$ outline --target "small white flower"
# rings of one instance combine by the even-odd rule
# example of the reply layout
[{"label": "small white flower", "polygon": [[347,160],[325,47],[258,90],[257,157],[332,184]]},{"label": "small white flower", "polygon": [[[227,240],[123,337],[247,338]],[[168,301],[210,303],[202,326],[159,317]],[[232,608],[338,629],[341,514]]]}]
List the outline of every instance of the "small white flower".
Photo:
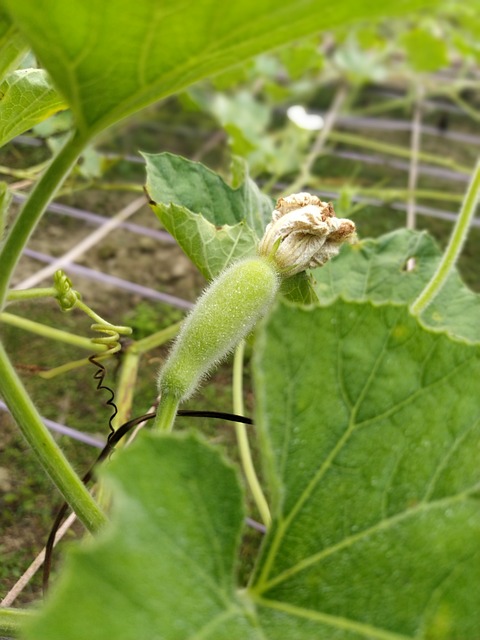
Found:
[{"label": "small white flower", "polygon": [[332,204],[321,201],[318,197],[307,193],[298,193],[279,199],[272,214],[272,220],[268,225],[259,246],[260,255],[271,257],[280,271],[286,276],[291,276],[306,269],[324,265],[329,259],[338,254],[341,243],[355,239],[355,224],[350,220],[336,217]]}]

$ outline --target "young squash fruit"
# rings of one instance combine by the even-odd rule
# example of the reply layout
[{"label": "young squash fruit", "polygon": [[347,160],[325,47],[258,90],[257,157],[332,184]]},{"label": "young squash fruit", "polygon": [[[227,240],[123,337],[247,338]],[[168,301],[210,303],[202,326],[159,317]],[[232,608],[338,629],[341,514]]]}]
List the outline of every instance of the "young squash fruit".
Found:
[{"label": "young squash fruit", "polygon": [[159,374],[158,385],[160,400],[156,424],[162,430],[171,429],[178,405],[193,394],[200,383],[222,359],[226,357],[253,329],[259,320],[266,314],[273,304],[282,280],[309,268],[321,265],[338,253],[341,244],[355,238],[355,224],[349,220],[337,218],[331,204],[307,193],[298,193],[278,200],[270,222],[258,247],[257,256],[233,263],[214,280],[199,299],[195,307],[186,319],[166,361]]}]

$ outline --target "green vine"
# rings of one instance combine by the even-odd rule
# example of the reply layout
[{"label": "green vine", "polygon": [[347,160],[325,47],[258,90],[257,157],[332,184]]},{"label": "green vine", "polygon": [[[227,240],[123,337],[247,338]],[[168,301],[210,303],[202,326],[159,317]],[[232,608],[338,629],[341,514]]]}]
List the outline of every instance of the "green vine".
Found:
[{"label": "green vine", "polygon": [[[238,446],[243,469],[247,483],[262,520],[267,528],[271,525],[271,516],[269,506],[264,494],[254,466],[247,431],[245,424],[237,422],[235,428]],[[243,383],[242,385],[245,343],[243,340],[236,348],[234,357],[233,380],[233,409],[235,414],[240,415],[244,415],[243,390]]]},{"label": "green vine", "polygon": [[419,316],[431,303],[443,287],[456,263],[466,240],[472,219],[475,213],[480,191],[480,160],[476,166],[455,225],[452,231],[448,245],[431,279],[424,289],[410,307],[412,313]]},{"label": "green vine", "polygon": [[0,273],[0,309],[3,309],[7,295],[9,285],[13,272],[32,233],[42,216],[48,204],[60,187],[86,144],[86,140],[76,131],[60,151],[53,159],[37,183],[14,223],[0,252],[0,262],[2,266]]},{"label": "green vine", "polygon": [[44,470],[59,490],[86,528],[90,531],[95,532],[105,524],[106,518],[56,443],[43,423],[39,414],[12,365],[4,348],[0,342],[0,382],[1,394],[11,413]]}]

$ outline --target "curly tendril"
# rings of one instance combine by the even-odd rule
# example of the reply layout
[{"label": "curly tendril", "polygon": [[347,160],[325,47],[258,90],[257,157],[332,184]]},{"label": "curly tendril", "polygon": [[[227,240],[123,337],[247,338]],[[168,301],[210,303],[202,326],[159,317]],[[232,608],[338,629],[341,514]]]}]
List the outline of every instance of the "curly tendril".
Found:
[{"label": "curly tendril", "polygon": [[114,325],[102,320],[102,322],[97,322],[91,325],[91,330],[105,335],[92,338],[92,343],[106,346],[106,351],[102,353],[103,357],[112,355],[120,351],[122,346],[120,340],[121,336],[127,336],[132,333],[132,329],[129,327],[118,325]]},{"label": "curly tendril", "polygon": [[69,311],[73,309],[81,298],[80,293],[73,288],[72,282],[63,270],[57,270],[54,275],[54,287],[57,293],[57,299],[62,310],[63,311]]},{"label": "curly tendril", "polygon": [[[121,335],[128,335],[132,332],[129,327],[113,325],[109,323],[96,323],[91,325],[91,330],[105,334],[101,337],[92,338],[92,343],[104,345],[108,349],[100,355],[104,358],[110,356],[120,351],[122,346],[120,340]],[[109,393],[109,396],[105,402],[106,406],[112,409],[109,419],[109,431],[108,442],[114,436],[115,432],[113,421],[117,414],[118,410],[115,400],[115,394],[112,388],[104,384],[104,382],[107,372],[105,367],[99,359],[99,354],[95,354],[88,358],[89,362],[97,367],[97,369],[93,377],[97,384],[96,390],[99,391],[103,390]]]},{"label": "curly tendril", "polygon": [[131,334],[131,328],[120,325],[116,325],[106,321],[92,310],[81,300],[81,296],[73,287],[72,282],[63,270],[58,270],[54,275],[54,287],[56,291],[58,301],[63,311],[70,311],[75,308],[80,309],[95,321],[90,328],[98,335],[92,338],[92,343],[101,345],[106,348],[101,355],[95,353],[87,359],[97,368],[93,378],[97,383],[96,391],[105,390],[110,395],[106,401],[106,406],[111,407],[112,411],[109,420],[109,440],[114,434],[113,420],[119,411],[114,401],[114,391],[104,383],[106,375],[106,369],[99,359],[111,356],[120,351],[122,346],[120,338]]}]

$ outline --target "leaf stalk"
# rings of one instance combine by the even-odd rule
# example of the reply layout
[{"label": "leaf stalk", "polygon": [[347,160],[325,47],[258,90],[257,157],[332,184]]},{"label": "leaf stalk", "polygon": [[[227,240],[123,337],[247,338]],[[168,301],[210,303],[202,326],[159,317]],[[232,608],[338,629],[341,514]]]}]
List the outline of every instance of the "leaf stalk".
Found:
[{"label": "leaf stalk", "polygon": [[57,191],[73,166],[85,145],[86,140],[76,131],[60,151],[53,159],[34,188],[15,221],[0,252],[0,262],[2,266],[0,273],[0,310],[4,307],[8,288],[13,272],[30,237],[41,217],[46,207]]},{"label": "leaf stalk", "polygon": [[[246,480],[249,488],[262,520],[267,528],[271,526],[271,516],[269,506],[264,494],[253,463],[250,446],[247,433],[246,425],[236,421],[235,428],[237,441],[242,465]],[[243,390],[243,368],[245,345],[245,341],[240,342],[235,351],[233,369],[233,410],[236,415],[244,415]]]},{"label": "leaf stalk", "polygon": [[411,313],[415,315],[421,315],[432,302],[441,290],[451,273],[457,261],[467,237],[469,228],[476,209],[477,204],[480,191],[480,161],[478,161],[473,174],[459,214],[451,235],[448,245],[436,270],[431,279],[424,289],[413,303],[410,308]]},{"label": "leaf stalk", "polygon": [[90,532],[94,532],[101,528],[106,522],[106,518],[44,425],[36,408],[15,371],[1,343],[0,344],[0,392],[12,415],[30,446],[39,463],[84,525]]}]

